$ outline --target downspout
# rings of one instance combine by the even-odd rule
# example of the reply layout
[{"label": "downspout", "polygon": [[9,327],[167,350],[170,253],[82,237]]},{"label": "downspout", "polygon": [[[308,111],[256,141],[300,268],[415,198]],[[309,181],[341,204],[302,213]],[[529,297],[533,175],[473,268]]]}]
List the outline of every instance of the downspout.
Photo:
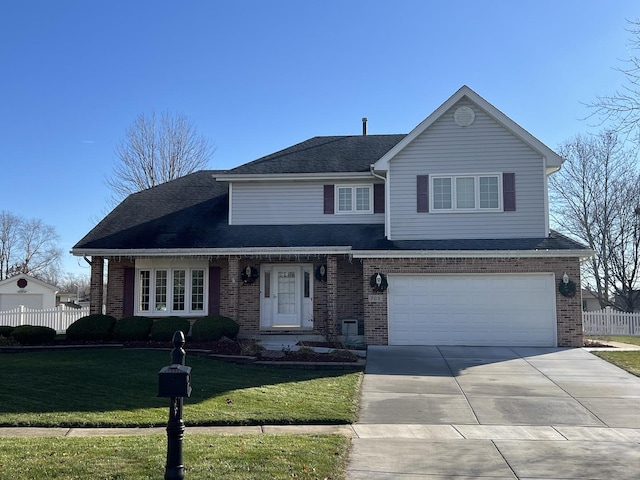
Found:
[{"label": "downspout", "polygon": [[371,175],[383,181],[385,186],[385,200],[384,198],[385,204],[385,238],[389,239],[389,233],[388,235],[389,230],[388,219],[389,218],[387,213],[389,210],[388,200],[389,196],[386,187],[387,184],[386,179],[387,178],[375,173],[374,168],[374,164],[370,164],[370,171]]}]

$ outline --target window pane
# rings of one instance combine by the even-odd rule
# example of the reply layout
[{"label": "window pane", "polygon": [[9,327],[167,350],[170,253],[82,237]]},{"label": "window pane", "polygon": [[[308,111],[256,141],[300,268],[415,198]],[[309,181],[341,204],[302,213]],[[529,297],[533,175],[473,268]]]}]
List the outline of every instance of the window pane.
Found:
[{"label": "window pane", "polygon": [[433,178],[433,209],[451,209],[451,178]]},{"label": "window pane", "polygon": [[338,188],[338,211],[343,212],[348,212],[352,211],[352,188]]},{"label": "window pane", "polygon": [[150,271],[146,270],[139,272],[139,311],[148,311],[150,307]]},{"label": "window pane", "polygon": [[174,311],[181,311],[185,309],[186,272],[183,270],[175,270],[173,274],[173,302],[172,307]]},{"label": "window pane", "polygon": [[498,177],[480,177],[479,180],[480,202],[480,208],[498,208],[499,204]]},{"label": "window pane", "polygon": [[193,270],[191,273],[191,311],[204,311],[204,270]]},{"label": "window pane", "polygon": [[160,311],[167,311],[167,270],[156,270],[155,301],[155,310]]},{"label": "window pane", "polygon": [[356,211],[369,211],[370,207],[370,187],[358,187],[354,190],[356,190]]},{"label": "window pane", "polygon": [[264,272],[264,287],[263,285],[264,293],[264,298],[269,298],[270,296],[270,290],[271,284],[270,273],[269,269]]},{"label": "window pane", "polygon": [[310,296],[310,272],[305,270],[304,273],[304,285],[303,292],[304,298],[309,298]]},{"label": "window pane", "polygon": [[472,177],[463,177],[459,178],[456,178],[456,208],[463,209],[471,209],[475,208],[475,179]]}]

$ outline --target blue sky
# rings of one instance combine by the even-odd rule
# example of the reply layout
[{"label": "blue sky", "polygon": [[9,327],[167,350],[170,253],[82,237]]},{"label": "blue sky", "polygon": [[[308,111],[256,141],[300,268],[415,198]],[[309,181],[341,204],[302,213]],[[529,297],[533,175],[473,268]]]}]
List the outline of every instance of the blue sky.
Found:
[{"label": "blue sky", "polygon": [[87,265],[65,253],[107,213],[108,190],[104,181],[113,168],[115,146],[138,114],[157,110],[183,113],[217,146],[209,168],[225,170],[317,135],[361,134],[361,117],[368,116],[368,133],[407,133],[465,83],[552,149],[577,134],[598,130],[583,118],[590,112],[583,104],[615,91],[624,79],[615,69],[628,54],[629,37],[627,20],[640,18],[637,0],[439,1],[320,0],[272,1],[147,0],[141,1],[3,0],[0,9],[0,209],[55,225],[65,252],[64,271],[89,274]]}]

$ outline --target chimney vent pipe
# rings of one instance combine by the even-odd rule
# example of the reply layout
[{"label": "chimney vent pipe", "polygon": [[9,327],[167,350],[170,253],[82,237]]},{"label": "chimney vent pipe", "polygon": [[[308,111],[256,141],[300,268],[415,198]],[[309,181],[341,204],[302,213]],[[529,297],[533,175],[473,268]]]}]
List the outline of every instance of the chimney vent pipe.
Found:
[{"label": "chimney vent pipe", "polygon": [[367,119],[368,118],[364,117],[362,119],[362,135],[365,136],[367,135]]}]

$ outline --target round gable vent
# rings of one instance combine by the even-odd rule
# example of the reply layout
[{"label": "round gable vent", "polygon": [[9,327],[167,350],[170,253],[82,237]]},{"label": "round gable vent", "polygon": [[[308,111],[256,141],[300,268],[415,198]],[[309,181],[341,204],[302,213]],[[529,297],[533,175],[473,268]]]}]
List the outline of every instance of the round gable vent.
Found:
[{"label": "round gable vent", "polygon": [[28,284],[27,280],[23,278],[22,278],[17,281],[17,285],[20,289],[24,289]]},{"label": "round gable vent", "polygon": [[454,114],[454,119],[457,125],[462,127],[466,127],[472,124],[475,118],[475,113],[470,107],[466,106],[462,106],[457,109]]}]

